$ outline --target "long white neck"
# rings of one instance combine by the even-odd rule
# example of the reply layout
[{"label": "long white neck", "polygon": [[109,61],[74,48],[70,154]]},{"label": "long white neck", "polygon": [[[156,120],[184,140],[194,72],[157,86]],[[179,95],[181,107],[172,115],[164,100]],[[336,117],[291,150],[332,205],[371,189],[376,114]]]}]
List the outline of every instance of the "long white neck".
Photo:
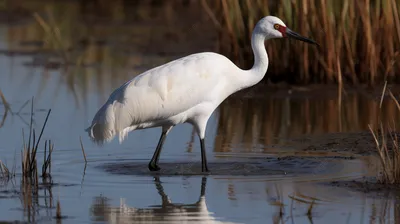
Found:
[{"label": "long white neck", "polygon": [[258,27],[256,27],[252,34],[251,40],[251,44],[254,56],[254,63],[253,67],[249,70],[243,71],[243,74],[240,74],[241,78],[240,89],[243,89],[254,85],[261,81],[265,75],[267,71],[269,62],[268,56],[266,51],[264,43],[267,38],[264,34],[260,32]]}]

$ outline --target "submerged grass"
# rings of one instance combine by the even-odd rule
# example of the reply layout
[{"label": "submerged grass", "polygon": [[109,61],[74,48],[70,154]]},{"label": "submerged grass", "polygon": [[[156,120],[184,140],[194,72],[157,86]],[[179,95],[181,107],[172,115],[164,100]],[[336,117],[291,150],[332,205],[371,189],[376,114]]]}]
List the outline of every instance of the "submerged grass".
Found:
[{"label": "submerged grass", "polygon": [[335,1],[317,0],[292,1],[288,0],[279,1],[257,0],[252,1],[232,0],[221,0],[208,3],[215,13],[215,17],[219,20],[221,25],[220,34],[220,48],[222,52],[230,55],[235,61],[243,66],[252,66],[252,53],[250,41],[251,33],[257,21],[267,15],[275,15],[282,19],[287,26],[305,36],[311,37],[322,46],[319,52],[315,47],[301,43],[291,43],[287,41],[272,41],[267,44],[267,50],[273,61],[270,65],[269,74],[273,74],[272,80],[306,84],[311,83],[339,83],[346,82],[352,84],[366,83],[372,85],[381,83],[385,80],[394,81],[400,81],[396,73],[400,67],[398,61],[400,53],[400,1],[390,0],[362,0],[358,1],[342,0]]}]

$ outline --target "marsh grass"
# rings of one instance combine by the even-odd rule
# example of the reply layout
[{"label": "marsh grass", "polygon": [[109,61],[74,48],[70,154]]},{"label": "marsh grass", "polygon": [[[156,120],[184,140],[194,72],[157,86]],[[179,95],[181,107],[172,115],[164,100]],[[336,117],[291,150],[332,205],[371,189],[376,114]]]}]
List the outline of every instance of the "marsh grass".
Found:
[{"label": "marsh grass", "polygon": [[[51,177],[51,156],[54,148],[54,144],[52,144],[51,140],[46,140],[45,143],[45,148],[43,161],[42,170],[42,178]],[[47,149],[47,144],[48,146],[48,152]]]},{"label": "marsh grass", "polygon": [[85,162],[85,166],[87,164],[87,160],[86,155],[82,141],[81,135],[80,137],[80,144],[83,156]]},{"label": "marsh grass", "polygon": [[[29,136],[28,141],[25,141],[25,137],[22,129],[23,148],[21,154],[22,175],[19,193],[19,198],[23,207],[24,215],[29,223],[31,222],[35,223],[38,215],[38,210],[43,208],[50,209],[56,209],[56,216],[54,217],[57,221],[57,223],[61,223],[60,219],[64,218],[61,214],[61,209],[60,202],[58,199],[56,207],[54,207],[52,190],[53,184],[51,174],[52,153],[54,149],[54,145],[51,140],[46,140],[44,144],[43,162],[42,166],[41,175],[39,173],[37,159],[37,155],[42,136],[50,115],[51,113],[51,109],[49,109],[46,116],[39,135],[36,139],[36,132],[33,126],[34,114],[34,100],[32,97],[31,104],[29,131]],[[0,160],[0,181],[6,185],[9,181],[14,179],[16,171],[16,154],[14,157],[14,163],[12,169],[10,170],[3,161]],[[16,113],[10,112],[13,114],[19,114],[22,108]],[[27,103],[26,103],[21,107],[25,107]],[[41,177],[41,182],[39,182],[39,177]],[[39,203],[44,201],[44,205]],[[43,190],[44,194],[39,193]]]},{"label": "marsh grass", "polygon": [[10,110],[10,105],[6,99],[2,91],[0,89],[0,97],[4,106],[6,110]]},{"label": "marsh grass", "polygon": [[63,58],[65,62],[69,62],[68,61],[70,57],[65,45],[65,40],[63,40],[59,26],[55,21],[54,17],[52,12],[47,8],[47,17],[49,17],[48,21],[44,20],[42,16],[40,16],[37,12],[33,13],[33,16],[38,24],[39,24],[44,31],[44,37],[46,46],[54,50]]},{"label": "marsh grass", "polygon": [[4,179],[10,179],[12,176],[13,175],[5,164],[0,160],[0,172],[1,176],[0,177]]},{"label": "marsh grass", "polygon": [[[388,124],[385,129],[381,121],[379,130],[374,130],[372,126],[368,125],[370,131],[374,139],[379,156],[383,171],[381,175],[378,176],[378,182],[385,184],[400,184],[400,158],[399,135],[396,129],[395,121],[393,120],[392,125]],[[382,102],[386,91],[397,107],[398,112],[400,113],[400,105],[398,101],[394,95],[389,89],[388,91],[385,84],[382,94],[381,101]]]},{"label": "marsh grass", "polygon": [[[37,188],[39,183],[38,178],[37,156],[37,152],[40,141],[44,130],[51,112],[51,109],[49,109],[42,127],[41,131],[37,140],[36,139],[36,132],[33,126],[33,99],[32,97],[31,109],[31,113],[29,137],[28,142],[25,141],[24,133],[22,134],[23,140],[23,149],[21,155],[23,183],[27,183],[28,182]],[[53,145],[50,140],[45,142],[44,155],[44,159],[42,167],[42,177],[45,178],[50,176],[51,168],[51,155],[54,148],[54,143]],[[47,151],[47,145],[49,149]]]},{"label": "marsh grass", "polygon": [[382,124],[379,131],[374,131],[370,125],[369,127],[370,131],[373,136],[379,156],[383,171],[381,175],[378,176],[378,182],[385,184],[396,184],[400,183],[400,155],[399,140],[397,135],[395,129],[389,127],[387,130],[384,129]]},{"label": "marsh grass", "polygon": [[311,45],[292,41],[271,40],[266,45],[271,61],[268,73],[273,75],[272,80],[306,84],[311,83],[339,83],[346,82],[352,84],[366,83],[371,85],[381,83],[385,80],[398,82],[400,78],[396,74],[400,67],[398,61],[400,54],[400,22],[399,15],[400,1],[390,0],[379,0],[375,1],[365,0],[356,1],[346,0],[331,1],[317,0],[292,1],[288,0],[279,1],[257,0],[221,0],[208,3],[214,11],[214,15],[221,23],[220,36],[220,48],[222,52],[228,54],[235,62],[247,67],[251,66],[253,56],[250,41],[251,32],[259,19],[267,15],[275,15],[282,19],[287,26],[303,35],[308,36],[317,41],[321,46],[320,50]]},{"label": "marsh grass", "polygon": [[54,217],[58,220],[62,219],[61,211],[61,207],[60,202],[61,201],[57,200],[56,213],[56,217]]},{"label": "marsh grass", "polygon": [[11,171],[8,167],[1,159],[0,162],[0,179],[2,179],[6,182],[11,179],[15,177],[16,173],[16,168],[15,155],[14,157],[14,161]]},{"label": "marsh grass", "polygon": [[[49,117],[52,109],[49,109],[39,135],[36,140],[36,132],[33,126],[33,99],[32,97],[31,106],[31,113],[29,129],[29,135],[28,142],[25,141],[24,133],[22,133],[23,143],[23,150],[21,151],[22,175],[20,187],[20,198],[25,214],[31,222],[35,222],[38,208],[40,208],[39,201],[39,193],[40,189],[44,189],[46,195],[46,189],[49,193],[49,199],[45,194],[45,208],[52,207],[52,194],[51,190],[52,186],[51,169],[51,163],[52,153],[54,149],[54,145],[51,140],[46,140],[44,147],[43,161],[41,173],[41,182],[39,182],[39,173],[37,159],[37,154],[40,142]],[[50,204],[48,204],[48,199],[50,200]]]},{"label": "marsh grass", "polygon": [[0,89],[0,96],[2,103],[4,107],[4,113],[2,118],[0,122],[0,128],[3,127],[4,124],[7,117],[9,111],[11,110],[10,105],[6,99],[2,91]]},{"label": "marsh grass", "polygon": [[312,220],[312,212],[314,207],[315,201],[316,200],[312,200],[312,201],[309,206],[307,210],[307,214],[306,212],[308,218],[310,219],[308,220]]}]

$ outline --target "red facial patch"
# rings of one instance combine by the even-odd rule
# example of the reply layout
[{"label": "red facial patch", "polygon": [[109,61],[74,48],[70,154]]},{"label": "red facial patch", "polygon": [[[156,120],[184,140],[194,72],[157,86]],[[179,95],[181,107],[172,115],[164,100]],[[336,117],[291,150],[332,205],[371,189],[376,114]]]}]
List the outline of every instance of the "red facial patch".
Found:
[{"label": "red facial patch", "polygon": [[280,31],[283,37],[286,37],[286,27],[284,26],[279,26],[278,31]]}]

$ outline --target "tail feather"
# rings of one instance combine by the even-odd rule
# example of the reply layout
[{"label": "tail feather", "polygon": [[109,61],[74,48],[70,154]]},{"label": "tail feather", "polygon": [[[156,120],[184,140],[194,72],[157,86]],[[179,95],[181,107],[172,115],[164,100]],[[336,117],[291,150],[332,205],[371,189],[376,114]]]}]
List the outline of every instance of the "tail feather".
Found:
[{"label": "tail feather", "polygon": [[94,142],[98,144],[103,144],[104,142],[108,142],[112,140],[115,136],[116,131],[115,130],[115,124],[114,126],[115,121],[113,108],[113,104],[106,103],[106,104],[102,106],[102,107],[96,114],[93,119],[91,126],[84,130],[89,133],[88,134],[91,140]]},{"label": "tail feather", "polygon": [[107,127],[107,125],[103,124],[94,123],[88,128],[84,131],[88,132],[90,139],[94,142],[98,144],[102,144],[105,142],[109,142],[114,138],[115,134],[114,130]]},{"label": "tail feather", "polygon": [[135,129],[131,124],[132,122],[130,114],[126,112],[125,105],[117,101],[109,102],[102,106],[93,118],[92,125],[85,130],[88,134],[92,141],[96,142],[97,144],[101,144],[111,141],[117,133],[119,136],[119,142],[121,143],[126,137],[129,132]]}]

